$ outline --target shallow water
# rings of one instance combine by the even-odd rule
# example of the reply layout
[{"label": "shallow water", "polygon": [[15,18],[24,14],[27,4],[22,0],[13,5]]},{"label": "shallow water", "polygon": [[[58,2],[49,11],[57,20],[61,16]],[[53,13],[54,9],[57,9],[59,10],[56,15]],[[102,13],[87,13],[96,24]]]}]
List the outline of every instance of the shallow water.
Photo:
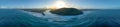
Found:
[{"label": "shallow water", "polygon": [[[28,13],[29,14],[37,17],[41,17],[45,19],[52,20],[58,20],[63,21],[67,21],[71,19],[76,18],[82,16],[82,15],[70,16],[64,16],[53,14],[50,12],[49,11],[51,10],[48,10],[44,12],[45,15],[40,14],[42,13],[31,12],[27,11],[23,11],[24,13]],[[87,13],[91,13],[88,11],[84,11],[85,15]]]},{"label": "shallow water", "polygon": [[[17,10],[13,9],[15,10],[11,9],[1,9],[0,12],[0,27],[120,27],[120,10],[98,10],[92,11],[94,10],[90,11],[84,11],[84,14],[80,15],[82,16],[75,17],[75,20],[74,17],[71,21],[67,22],[56,22],[58,23],[53,22],[49,22],[45,19],[42,19],[42,17],[38,17],[31,15],[27,13],[25,13],[20,10]],[[47,18],[47,17],[46,16],[46,18]],[[48,18],[49,18],[49,17],[48,16]],[[77,19],[76,20],[76,18],[77,18]]]}]

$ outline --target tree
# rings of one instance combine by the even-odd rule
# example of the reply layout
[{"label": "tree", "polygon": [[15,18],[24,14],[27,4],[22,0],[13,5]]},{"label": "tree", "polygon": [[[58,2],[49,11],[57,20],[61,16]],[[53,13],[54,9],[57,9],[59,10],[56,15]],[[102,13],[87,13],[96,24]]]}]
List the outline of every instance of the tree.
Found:
[{"label": "tree", "polygon": [[54,14],[66,16],[78,15],[83,14],[83,12],[75,8],[62,8],[55,10],[51,10],[50,12]]}]

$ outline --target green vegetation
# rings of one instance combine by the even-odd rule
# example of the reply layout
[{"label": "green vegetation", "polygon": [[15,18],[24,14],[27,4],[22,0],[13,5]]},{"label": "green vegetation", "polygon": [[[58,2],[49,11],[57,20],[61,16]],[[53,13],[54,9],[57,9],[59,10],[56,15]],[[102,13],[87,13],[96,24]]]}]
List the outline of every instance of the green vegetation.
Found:
[{"label": "green vegetation", "polygon": [[21,9],[25,11],[35,12],[42,13],[48,9]]},{"label": "green vegetation", "polygon": [[52,10],[50,11],[51,13],[59,15],[66,16],[77,15],[83,14],[83,12],[74,8],[60,8],[62,9]]}]

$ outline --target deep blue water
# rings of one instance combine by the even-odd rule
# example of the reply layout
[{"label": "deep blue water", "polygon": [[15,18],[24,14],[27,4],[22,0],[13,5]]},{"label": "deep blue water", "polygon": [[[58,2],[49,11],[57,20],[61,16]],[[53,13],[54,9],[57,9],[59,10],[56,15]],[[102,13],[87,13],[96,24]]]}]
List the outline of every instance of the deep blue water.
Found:
[{"label": "deep blue water", "polygon": [[0,27],[49,27],[55,24],[48,22],[42,20],[42,19],[29,15],[18,10],[6,9],[1,9],[0,12]]},{"label": "deep blue water", "polygon": [[71,22],[66,22],[62,23],[61,22],[59,23],[48,22],[44,20],[46,19],[42,19],[28,14],[20,11],[21,10],[9,9],[1,9],[0,12],[0,27],[120,27],[120,10],[97,10],[93,11],[93,10],[89,12],[91,13],[85,13],[81,16],[77,17],[79,19],[73,19],[73,21]]}]

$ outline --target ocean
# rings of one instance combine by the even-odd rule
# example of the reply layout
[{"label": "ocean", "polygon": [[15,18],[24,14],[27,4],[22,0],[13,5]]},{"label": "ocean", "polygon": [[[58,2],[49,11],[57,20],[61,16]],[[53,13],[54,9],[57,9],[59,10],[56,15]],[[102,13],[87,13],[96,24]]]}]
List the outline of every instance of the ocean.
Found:
[{"label": "ocean", "polygon": [[[55,23],[57,22],[49,22],[48,19],[42,19],[45,17],[37,17],[30,14],[24,12],[18,9],[1,9],[0,12],[0,27],[120,27],[120,10],[118,9],[109,9],[95,10],[88,10],[83,12],[85,13],[81,15],[70,19],[73,19],[67,22],[66,21],[60,22]],[[50,17],[46,17],[44,18],[48,18]],[[63,16],[62,18],[64,18]]]}]

